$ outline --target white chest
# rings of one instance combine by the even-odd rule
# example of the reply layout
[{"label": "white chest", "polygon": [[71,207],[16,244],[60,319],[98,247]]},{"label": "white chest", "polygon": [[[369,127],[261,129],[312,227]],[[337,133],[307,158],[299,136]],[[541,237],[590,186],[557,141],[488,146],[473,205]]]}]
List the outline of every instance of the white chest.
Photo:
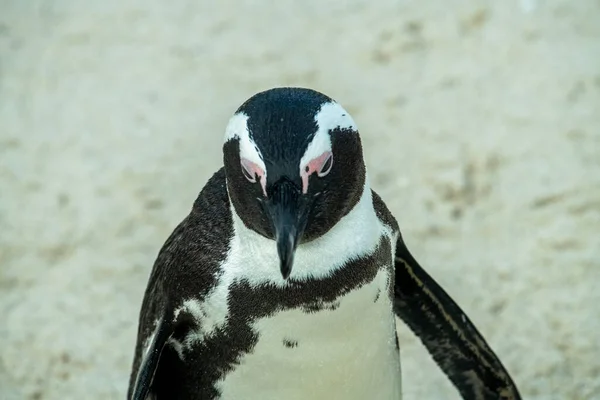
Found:
[{"label": "white chest", "polygon": [[221,391],[222,399],[290,399],[342,399],[346,400],[361,399],[381,400],[400,399],[401,387],[400,362],[395,340],[395,321],[390,300],[387,293],[388,272],[382,268],[373,281],[344,296],[321,311],[310,313],[297,309],[282,311],[272,316],[257,320],[252,325],[260,337],[252,352],[243,357],[239,366],[223,378],[217,386]]}]

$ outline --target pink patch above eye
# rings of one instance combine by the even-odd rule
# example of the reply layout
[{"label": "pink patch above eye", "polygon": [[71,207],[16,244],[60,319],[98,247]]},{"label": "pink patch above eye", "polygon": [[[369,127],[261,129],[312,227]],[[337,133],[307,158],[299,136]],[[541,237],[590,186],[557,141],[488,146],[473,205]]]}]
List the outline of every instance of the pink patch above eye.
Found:
[{"label": "pink patch above eye", "polygon": [[266,175],[263,169],[255,163],[242,157],[241,161],[242,171],[243,174],[249,182],[254,183],[256,182],[256,176],[259,180],[264,194],[266,197]]},{"label": "pink patch above eye", "polygon": [[326,151],[318,157],[312,160],[305,166],[301,172],[302,184],[303,188],[302,189],[303,193],[306,194],[308,190],[308,183],[310,175],[316,172],[319,177],[323,177],[327,175],[330,171],[332,167],[333,160],[333,156],[331,151]]}]

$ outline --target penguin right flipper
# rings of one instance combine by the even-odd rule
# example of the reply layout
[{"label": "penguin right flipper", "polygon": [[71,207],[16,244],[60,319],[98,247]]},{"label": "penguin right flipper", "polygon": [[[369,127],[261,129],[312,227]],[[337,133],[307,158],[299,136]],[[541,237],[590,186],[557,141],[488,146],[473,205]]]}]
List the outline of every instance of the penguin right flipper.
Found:
[{"label": "penguin right flipper", "polygon": [[395,270],[394,311],[420,339],[435,361],[452,382],[464,399],[473,400],[478,399],[493,400],[521,400],[520,395],[516,386],[499,359],[473,324],[462,310],[440,286],[418,263],[410,253],[400,236],[397,240]]},{"label": "penguin right flipper", "polygon": [[150,395],[154,376],[159,364],[162,352],[168,340],[174,332],[173,323],[168,321],[163,317],[159,322],[149,344],[143,356],[134,381],[133,390],[130,400],[148,400]]},{"label": "penguin right flipper", "polygon": [[172,375],[176,358],[172,357],[174,351],[169,343],[170,338],[177,339],[188,329],[192,319],[188,313],[182,310],[184,301],[192,299],[201,303],[204,297],[216,283],[219,273],[220,263],[227,255],[229,244],[228,238],[233,235],[233,225],[229,207],[224,168],[220,168],[209,180],[198,196],[190,212],[170,235],[160,250],[149,277],[139,316],[138,333],[131,372],[127,399],[132,400],[142,400],[174,397],[163,393],[172,389],[169,385],[176,385],[180,376]]}]

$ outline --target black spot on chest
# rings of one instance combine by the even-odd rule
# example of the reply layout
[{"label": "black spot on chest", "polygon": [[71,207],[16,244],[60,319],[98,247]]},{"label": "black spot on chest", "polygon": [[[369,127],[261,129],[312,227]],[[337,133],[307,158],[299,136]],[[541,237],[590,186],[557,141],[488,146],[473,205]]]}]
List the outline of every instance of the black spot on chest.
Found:
[{"label": "black spot on chest", "polygon": [[321,301],[319,302],[314,302],[302,307],[302,310],[306,313],[313,313],[318,312],[324,310],[328,310],[333,311],[340,307],[340,301],[335,301],[328,303]]},{"label": "black spot on chest", "polygon": [[298,341],[294,340],[287,339],[283,339],[283,345],[287,348],[296,348],[298,345]]},{"label": "black spot on chest", "polygon": [[374,304],[375,303],[379,300],[381,292],[381,291],[382,290],[378,289],[375,296],[374,300]]}]

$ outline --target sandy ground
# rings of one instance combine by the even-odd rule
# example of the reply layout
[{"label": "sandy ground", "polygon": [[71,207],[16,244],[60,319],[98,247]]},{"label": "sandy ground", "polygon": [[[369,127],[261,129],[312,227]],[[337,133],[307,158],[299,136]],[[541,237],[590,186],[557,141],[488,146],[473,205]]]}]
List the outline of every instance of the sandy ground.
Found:
[{"label": "sandy ground", "polygon": [[[600,399],[600,3],[596,1],[378,1],[233,2],[134,0],[96,2],[0,0],[0,399],[124,399],[136,331],[137,315],[151,265],[165,238],[188,211],[198,191],[221,164],[221,142],[226,121],[240,103],[258,90],[284,85],[310,86],[329,94],[346,106],[360,125],[371,179],[400,221],[407,243],[420,261],[466,310],[499,354],[527,399]],[[400,329],[406,399],[458,399],[457,395],[406,327]]]}]

